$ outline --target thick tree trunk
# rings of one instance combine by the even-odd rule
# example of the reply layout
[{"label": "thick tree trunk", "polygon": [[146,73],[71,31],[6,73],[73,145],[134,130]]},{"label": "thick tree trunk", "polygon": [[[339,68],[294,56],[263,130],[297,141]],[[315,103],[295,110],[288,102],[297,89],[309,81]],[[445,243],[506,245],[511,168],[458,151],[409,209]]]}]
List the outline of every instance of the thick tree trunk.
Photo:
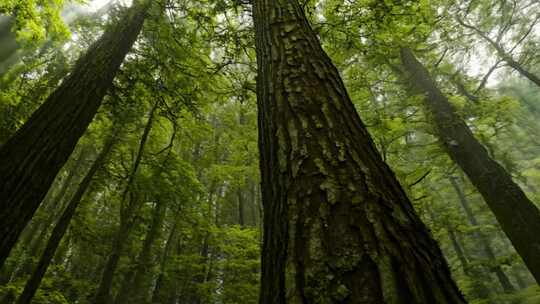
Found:
[{"label": "thick tree trunk", "polygon": [[264,210],[264,235],[260,303],[278,304],[285,303],[466,303],[452,279],[447,265],[437,244],[417,215],[391,170],[382,160],[350,100],[337,70],[323,50],[315,34],[309,25],[300,4],[295,0],[254,0],[253,14],[255,23],[258,69],[259,146]]},{"label": "thick tree trunk", "polygon": [[17,264],[12,270],[10,277],[14,279],[30,274],[35,260],[39,257],[44,243],[49,232],[49,228],[60,215],[65,206],[67,200],[64,199],[68,191],[71,187],[74,179],[78,176],[80,169],[85,163],[88,150],[85,146],[80,153],[77,159],[68,170],[68,174],[61,182],[60,188],[55,192],[53,187],[49,190],[42,205],[44,218],[34,218],[30,224],[24,229],[18,242],[22,247],[23,250],[22,255]]},{"label": "thick tree trunk", "polygon": [[[120,225],[113,241],[112,249],[105,266],[96,295],[94,304],[106,304],[110,302],[110,292],[112,285],[114,275],[125,244],[134,224],[136,215],[142,203],[140,199],[134,199],[134,194],[132,190],[132,186],[134,181],[143,156],[147,140],[151,132],[158,103],[156,102],[150,111],[149,116],[140,141],[137,153],[130,172],[125,188],[121,195],[120,209]],[[125,208],[124,207],[128,194],[131,194],[129,202]]]},{"label": "thick tree trunk", "polygon": [[[515,290],[509,279],[502,269],[500,265],[497,264],[497,260],[494,251],[491,246],[490,242],[487,236],[483,233],[477,230],[474,230],[473,234],[476,240],[480,245],[485,256],[487,258],[490,265],[494,265],[489,269],[495,273],[504,291],[508,293],[514,292]],[[459,199],[461,205],[464,210],[470,225],[475,228],[479,228],[479,224],[474,213],[471,208],[468,200],[465,195],[460,186],[457,182],[454,177],[450,177],[449,179]]]},{"label": "thick tree trunk", "polygon": [[17,300],[17,304],[29,304],[34,296],[47,270],[62,239],[66,232],[78,206],[83,196],[90,185],[94,176],[104,163],[116,140],[114,134],[104,146],[86,175],[81,182],[76,192],[72,198],[55,226],[52,232],[46,247],[34,271],[26,284],[22,293]]},{"label": "thick tree trunk", "polygon": [[1,267],[25,226],[31,219],[58,172],[70,155],[79,139],[85,131],[96,113],[120,66],[141,30],[150,1],[140,2],[136,1],[132,8],[127,12],[125,18],[109,29],[103,35],[78,61],[72,72],[20,129],[0,149],[0,267]]},{"label": "thick tree trunk", "polygon": [[528,199],[522,190],[500,164],[490,158],[486,150],[474,137],[471,131],[466,124],[458,115],[446,96],[439,89],[427,70],[416,58],[413,52],[407,48],[401,48],[401,57],[403,66],[410,79],[411,87],[417,92],[425,95],[425,102],[428,109],[431,113],[441,141],[452,159],[457,163],[466,174],[472,183],[482,195],[503,229],[535,278],[540,284],[540,220],[540,212],[533,202]]}]

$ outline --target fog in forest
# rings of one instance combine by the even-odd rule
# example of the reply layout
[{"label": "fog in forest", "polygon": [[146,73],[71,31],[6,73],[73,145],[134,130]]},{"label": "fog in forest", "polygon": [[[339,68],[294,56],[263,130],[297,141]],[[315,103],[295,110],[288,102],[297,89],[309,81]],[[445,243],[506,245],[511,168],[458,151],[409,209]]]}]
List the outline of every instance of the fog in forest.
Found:
[{"label": "fog in forest", "polygon": [[310,304],[403,303],[540,304],[540,3],[536,0],[415,1],[267,0],[150,0],[36,1],[0,1],[0,304],[237,304]]}]

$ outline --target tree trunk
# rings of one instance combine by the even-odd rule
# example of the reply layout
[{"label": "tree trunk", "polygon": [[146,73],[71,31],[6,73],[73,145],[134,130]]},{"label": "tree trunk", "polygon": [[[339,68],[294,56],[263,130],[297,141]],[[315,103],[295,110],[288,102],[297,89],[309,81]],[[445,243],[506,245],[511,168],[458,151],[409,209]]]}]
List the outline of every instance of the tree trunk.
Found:
[{"label": "tree trunk", "polygon": [[462,267],[463,272],[468,275],[470,274],[469,267],[470,267],[468,262],[461,245],[460,244],[457,238],[454,230],[449,224],[445,224],[445,227],[447,231],[453,248],[457,255],[459,260]]},{"label": "tree trunk", "polygon": [[[503,289],[506,293],[510,293],[515,291],[514,287],[511,283],[509,279],[502,269],[500,265],[498,265],[496,257],[494,252],[490,244],[488,237],[483,233],[481,231],[475,230],[473,234],[475,238],[479,243],[485,256],[488,260],[491,266],[490,270],[496,274],[497,278]],[[454,177],[450,177],[449,179],[454,189],[458,196],[460,203],[463,208],[465,212],[470,225],[477,229],[479,228],[479,224],[466,197],[461,188],[458,184]]]},{"label": "tree trunk", "polygon": [[123,213],[125,214],[120,221],[120,226],[114,238],[110,253],[107,259],[107,261],[103,270],[99,286],[94,299],[94,304],[106,304],[111,302],[110,289],[111,291],[115,271],[117,267],[123,251],[133,227],[135,223],[135,215],[143,201],[140,198],[136,197],[134,193],[130,191],[128,207]]},{"label": "tree trunk", "polygon": [[535,278],[540,284],[540,220],[540,211],[526,196],[519,186],[512,179],[502,166],[490,158],[486,150],[474,137],[471,131],[463,120],[459,117],[447,98],[439,89],[427,70],[416,58],[413,52],[407,48],[401,48],[401,55],[402,62],[412,87],[416,92],[426,95],[425,102],[427,107],[433,116],[433,120],[438,131],[439,137],[451,158],[457,163],[466,174],[472,183],[482,195],[503,229]]},{"label": "tree trunk", "polygon": [[136,265],[132,277],[127,277],[116,299],[116,304],[133,303],[148,303],[149,286],[145,286],[145,281],[147,280],[152,264],[152,251],[153,247],[160,235],[167,203],[167,202],[158,200],[152,214],[152,222],[147,233],[140,253],[137,259]]},{"label": "tree trunk", "polygon": [[[106,304],[110,302],[110,288],[111,290],[114,274],[116,269],[126,241],[134,224],[136,215],[141,205],[141,201],[133,197],[132,185],[134,181],[144,153],[145,146],[152,128],[155,114],[157,109],[158,103],[156,102],[150,111],[148,119],[143,132],[135,159],[124,190],[121,195],[120,209],[120,226],[113,242],[112,248],[105,267],[102,276],[96,295],[94,304]],[[128,205],[124,207],[128,194],[131,194]]]},{"label": "tree trunk", "polygon": [[243,195],[242,190],[239,186],[237,190],[238,206],[238,223],[243,229],[245,226],[245,203]]},{"label": "tree trunk", "polygon": [[433,210],[431,205],[427,205],[427,210],[433,222],[442,222],[444,228],[448,233],[449,238],[453,248],[457,256],[464,274],[470,278],[473,288],[470,290],[468,295],[472,298],[487,301],[486,304],[490,304],[494,303],[491,297],[491,292],[480,278],[479,273],[471,266],[464,246],[463,247],[454,228],[446,218],[442,219],[439,219]]},{"label": "tree trunk", "polygon": [[57,174],[72,152],[78,140],[85,131],[96,113],[120,66],[141,30],[150,1],[141,2],[136,1],[124,18],[114,26],[109,28],[97,42],[79,59],[72,72],[20,129],[0,149],[0,267],[1,267],[25,226],[29,222]]},{"label": "tree trunk", "polygon": [[93,164],[81,182],[76,192],[70,201],[54,228],[52,232],[46,247],[34,271],[26,284],[22,293],[17,300],[17,304],[29,304],[34,296],[60,243],[68,228],[78,206],[83,196],[90,185],[94,176],[104,163],[116,140],[115,136],[112,135],[100,152]]},{"label": "tree trunk", "polygon": [[[166,296],[163,292],[164,284],[165,286],[166,267],[169,260],[169,256],[176,238],[177,231],[178,225],[178,219],[176,219],[167,238],[167,240],[161,259],[159,272],[152,295],[151,303],[165,303]],[[178,208],[177,214],[180,212],[181,208]]]},{"label": "tree trunk", "polygon": [[72,184],[74,178],[79,174],[80,168],[84,165],[88,150],[85,146],[80,153],[79,157],[68,170],[68,174],[61,182],[60,189],[56,192],[51,188],[48,192],[41,207],[45,218],[34,218],[30,224],[26,226],[21,235],[20,241],[16,242],[22,246],[22,255],[9,277],[15,279],[31,273],[34,262],[40,255],[43,245],[49,231],[49,228],[60,215],[65,206],[65,197]]},{"label": "tree trunk", "polygon": [[458,19],[458,22],[466,27],[474,30],[478,35],[489,43],[495,50],[502,61],[506,62],[509,66],[515,70],[524,77],[528,79],[539,87],[540,87],[540,78],[528,70],[522,65],[518,62],[514,60],[511,54],[504,50],[504,48],[497,42],[492,39],[484,33],[477,28],[473,26],[467,25]]},{"label": "tree trunk", "polygon": [[391,170],[382,160],[348,95],[337,70],[321,47],[317,37],[311,28],[297,0],[254,0],[253,14],[255,23],[258,69],[259,146],[264,210],[264,234],[260,304],[301,303],[466,303],[452,279],[447,265],[437,244],[419,218]]}]

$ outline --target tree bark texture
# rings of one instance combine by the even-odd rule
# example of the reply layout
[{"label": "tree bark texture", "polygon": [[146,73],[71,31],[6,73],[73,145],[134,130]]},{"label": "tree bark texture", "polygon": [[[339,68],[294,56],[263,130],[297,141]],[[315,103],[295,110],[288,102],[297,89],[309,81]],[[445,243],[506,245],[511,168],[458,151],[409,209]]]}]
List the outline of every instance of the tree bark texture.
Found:
[{"label": "tree bark texture", "polygon": [[451,158],[459,165],[482,196],[494,214],[502,228],[525,263],[535,278],[540,284],[540,240],[540,211],[513,180],[510,174],[499,164],[489,156],[485,148],[478,142],[465,122],[460,118],[447,98],[438,87],[426,68],[421,64],[409,48],[401,48],[401,55],[402,64],[408,76],[411,87],[415,92],[425,95],[425,104],[432,116],[440,140]]},{"label": "tree bark texture", "polygon": [[262,193],[264,208],[264,234],[260,304],[305,303],[466,303],[452,279],[447,265],[437,244],[419,218],[393,173],[381,158],[348,95],[337,70],[321,47],[317,37],[309,25],[301,6],[296,0],[254,0],[253,14],[255,23],[258,69],[259,148],[261,157]]},{"label": "tree bark texture", "polygon": [[95,115],[120,66],[133,44],[142,28],[150,1],[141,2],[137,1],[121,21],[107,30],[103,35],[77,62],[72,72],[20,129],[0,149],[0,266],[2,266],[22,231],[35,212],[57,174],[68,158]]}]

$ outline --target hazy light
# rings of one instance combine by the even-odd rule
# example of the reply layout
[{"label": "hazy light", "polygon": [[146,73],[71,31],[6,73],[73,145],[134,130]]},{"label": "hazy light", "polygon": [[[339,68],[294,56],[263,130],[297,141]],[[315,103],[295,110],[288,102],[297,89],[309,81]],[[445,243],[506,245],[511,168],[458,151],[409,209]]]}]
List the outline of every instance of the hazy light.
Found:
[{"label": "hazy light", "polygon": [[89,1],[88,6],[89,10],[94,11],[94,12],[98,10],[110,2],[112,1],[110,0],[94,0],[90,2]]}]

